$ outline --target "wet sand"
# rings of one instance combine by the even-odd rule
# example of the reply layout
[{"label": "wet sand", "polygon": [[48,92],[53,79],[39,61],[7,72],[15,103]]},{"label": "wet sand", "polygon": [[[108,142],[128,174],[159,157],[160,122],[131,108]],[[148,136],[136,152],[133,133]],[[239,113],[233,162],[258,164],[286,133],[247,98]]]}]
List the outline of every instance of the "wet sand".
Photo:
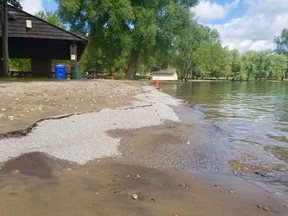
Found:
[{"label": "wet sand", "polygon": [[[25,215],[76,215],[169,215],[173,216],[180,215],[240,215],[288,215],[288,209],[283,202],[274,198],[269,194],[260,189],[233,175],[227,177],[207,174],[207,175],[191,172],[183,172],[185,165],[194,163],[189,154],[186,134],[187,126],[191,131],[191,127],[180,123],[165,121],[162,125],[131,130],[112,130],[107,133],[112,137],[122,137],[120,148],[123,157],[98,159],[83,165],[61,160],[39,152],[32,152],[10,160],[1,166],[0,175],[0,215],[8,216]],[[131,95],[121,102],[129,103]],[[109,107],[109,104],[104,102],[98,106]],[[195,125],[193,131],[198,129]],[[180,142],[184,145],[177,146]]]},{"label": "wet sand", "polygon": [[[40,153],[30,153],[6,164],[1,171],[0,195],[0,215],[20,215],[68,215],[72,216],[81,215],[216,215],[284,215],[287,210],[283,205],[256,188],[251,188],[240,181],[238,187],[249,187],[244,191],[239,191],[223,185],[213,185],[189,173],[171,172],[150,168],[124,161],[105,160],[88,165],[69,165],[65,162],[52,159]],[[257,203],[269,208],[269,212],[257,207]],[[252,197],[246,196],[252,194]]]}]

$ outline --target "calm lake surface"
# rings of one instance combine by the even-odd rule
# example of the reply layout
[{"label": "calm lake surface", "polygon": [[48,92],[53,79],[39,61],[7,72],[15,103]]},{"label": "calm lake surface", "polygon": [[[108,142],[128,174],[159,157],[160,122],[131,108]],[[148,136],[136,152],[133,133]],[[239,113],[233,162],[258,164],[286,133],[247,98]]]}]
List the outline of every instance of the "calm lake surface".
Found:
[{"label": "calm lake surface", "polygon": [[285,200],[288,200],[288,171],[287,167],[288,163],[288,82],[239,82],[221,81],[207,82],[195,81],[195,82],[164,84],[160,86],[165,92],[171,95],[191,102],[195,107],[203,112],[204,121],[215,125],[226,131],[231,141],[227,147],[235,156],[235,160],[239,161],[241,164],[235,165],[239,171],[244,172],[246,176],[259,180],[258,184],[275,193],[281,193]]}]

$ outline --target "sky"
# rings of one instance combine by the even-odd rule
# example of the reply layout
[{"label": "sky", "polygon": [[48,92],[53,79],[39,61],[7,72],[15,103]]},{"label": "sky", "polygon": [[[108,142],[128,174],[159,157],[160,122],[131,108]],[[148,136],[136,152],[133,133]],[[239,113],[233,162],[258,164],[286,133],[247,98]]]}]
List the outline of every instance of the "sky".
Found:
[{"label": "sky", "polygon": [[288,0],[202,0],[196,8],[191,10],[194,12],[200,23],[204,24],[216,29],[220,32],[222,44],[223,46],[227,46],[231,49],[237,49],[242,53],[243,53],[249,50],[258,50],[275,49],[274,37],[280,35],[283,28],[288,28]]},{"label": "sky", "polygon": [[[223,46],[228,46],[229,49],[237,49],[242,53],[251,50],[258,50],[275,49],[274,37],[280,35],[283,28],[288,28],[288,0],[200,0],[200,2],[196,8],[191,9],[200,23],[216,29],[218,30],[221,36],[221,41]],[[20,0],[24,11],[33,14],[41,10],[47,9],[48,10],[57,10],[57,5],[54,0]]]}]

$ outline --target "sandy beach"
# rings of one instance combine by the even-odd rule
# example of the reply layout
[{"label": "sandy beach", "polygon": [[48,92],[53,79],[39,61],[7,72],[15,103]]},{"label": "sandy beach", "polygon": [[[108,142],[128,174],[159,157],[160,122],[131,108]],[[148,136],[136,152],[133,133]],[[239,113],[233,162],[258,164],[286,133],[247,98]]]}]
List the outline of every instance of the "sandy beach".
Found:
[{"label": "sandy beach", "polygon": [[[213,139],[213,134],[205,136],[205,131],[192,119],[184,121],[176,111],[178,107],[184,106],[182,101],[175,99],[144,83],[108,80],[84,80],[82,81],[26,82],[12,82],[0,83],[0,92],[2,99],[0,103],[0,215],[76,215],[179,215],[288,215],[287,204],[259,188],[248,183],[243,179],[234,175],[228,170],[226,176],[205,174],[193,171],[192,167],[199,162],[193,154],[197,139],[204,139],[206,144]],[[219,163],[221,167],[228,166],[228,160],[226,165]]]}]

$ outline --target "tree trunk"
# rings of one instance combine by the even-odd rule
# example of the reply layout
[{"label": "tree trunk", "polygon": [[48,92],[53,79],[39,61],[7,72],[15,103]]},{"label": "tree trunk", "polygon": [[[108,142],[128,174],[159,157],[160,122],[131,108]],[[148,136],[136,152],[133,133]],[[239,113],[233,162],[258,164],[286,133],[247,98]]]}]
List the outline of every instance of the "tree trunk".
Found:
[{"label": "tree trunk", "polygon": [[3,67],[3,74],[5,77],[9,77],[10,76],[9,59],[8,40],[8,16],[7,1],[2,1],[1,10],[1,20],[2,38],[2,49]]},{"label": "tree trunk", "polygon": [[128,79],[132,80],[135,79],[136,72],[138,67],[138,62],[139,56],[137,52],[137,50],[136,52],[135,50],[131,52],[131,56],[129,62],[128,69],[127,69],[125,78]]}]

